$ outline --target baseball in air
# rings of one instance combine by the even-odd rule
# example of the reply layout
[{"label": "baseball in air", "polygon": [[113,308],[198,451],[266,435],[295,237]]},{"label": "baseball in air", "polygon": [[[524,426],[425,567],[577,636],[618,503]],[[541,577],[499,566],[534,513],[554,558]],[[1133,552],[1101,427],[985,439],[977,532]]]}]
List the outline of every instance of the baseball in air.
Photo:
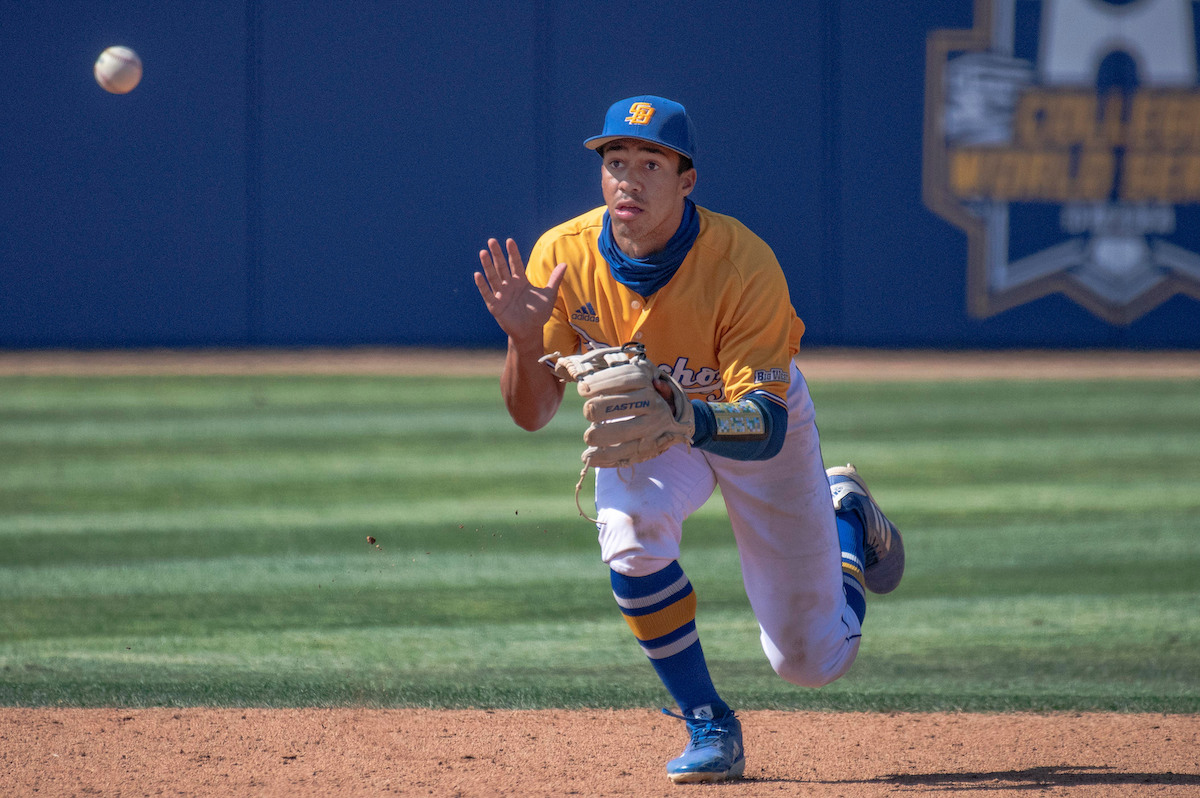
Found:
[{"label": "baseball in air", "polygon": [[111,46],[104,50],[97,59],[94,66],[95,79],[102,88],[113,94],[125,94],[133,90],[140,82],[143,72],[143,65],[138,55],[128,47],[120,46]]}]

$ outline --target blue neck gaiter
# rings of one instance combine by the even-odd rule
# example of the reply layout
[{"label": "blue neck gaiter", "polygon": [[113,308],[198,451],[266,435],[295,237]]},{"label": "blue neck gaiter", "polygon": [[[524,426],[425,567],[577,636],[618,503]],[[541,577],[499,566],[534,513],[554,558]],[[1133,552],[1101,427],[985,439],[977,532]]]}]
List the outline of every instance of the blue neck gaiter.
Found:
[{"label": "blue neck gaiter", "polygon": [[614,241],[608,211],[604,213],[602,229],[598,243],[600,253],[607,262],[616,280],[645,298],[651,296],[669,282],[689,252],[699,232],[700,223],[695,204],[689,199],[685,199],[685,207],[680,226],[663,249],[645,258],[633,258],[624,253]]}]

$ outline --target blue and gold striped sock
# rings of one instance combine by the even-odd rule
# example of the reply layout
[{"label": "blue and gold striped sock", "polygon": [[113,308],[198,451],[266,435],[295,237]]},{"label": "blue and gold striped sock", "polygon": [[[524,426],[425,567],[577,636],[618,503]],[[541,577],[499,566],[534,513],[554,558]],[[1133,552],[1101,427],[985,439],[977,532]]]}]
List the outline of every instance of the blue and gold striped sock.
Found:
[{"label": "blue and gold striped sock", "polygon": [[693,709],[711,704],[714,716],[721,716],[729,709],[719,697],[711,680],[695,625],[696,609],[696,594],[678,562],[673,562],[664,569],[645,577],[629,577],[610,571],[613,594],[626,620],[664,685],[684,715],[690,715]]},{"label": "blue and gold striped sock", "polygon": [[847,603],[853,611],[861,624],[865,618],[866,610],[864,531],[861,520],[855,512],[838,511],[836,520],[842,555],[843,587]]}]

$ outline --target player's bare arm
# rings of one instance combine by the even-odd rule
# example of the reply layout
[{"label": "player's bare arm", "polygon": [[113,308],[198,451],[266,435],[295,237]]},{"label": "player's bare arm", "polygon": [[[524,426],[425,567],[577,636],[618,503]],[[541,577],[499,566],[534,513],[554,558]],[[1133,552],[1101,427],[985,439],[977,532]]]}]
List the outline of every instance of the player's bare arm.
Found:
[{"label": "player's bare arm", "polygon": [[565,386],[539,360],[543,354],[542,328],[550,318],[566,268],[566,264],[558,264],[545,287],[534,286],[526,278],[523,260],[516,242],[508,238],[503,249],[498,239],[489,239],[488,248],[479,252],[482,271],[474,274],[475,282],[488,309],[508,337],[508,348],[500,385],[508,413],[518,425],[527,430],[540,429],[551,420],[561,403]]}]

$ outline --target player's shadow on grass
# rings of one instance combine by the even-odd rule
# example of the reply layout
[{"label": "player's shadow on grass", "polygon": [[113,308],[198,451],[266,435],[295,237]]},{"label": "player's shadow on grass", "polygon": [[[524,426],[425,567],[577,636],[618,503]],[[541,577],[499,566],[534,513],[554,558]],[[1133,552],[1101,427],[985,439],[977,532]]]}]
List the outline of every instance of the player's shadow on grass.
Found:
[{"label": "player's shadow on grass", "polygon": [[1187,785],[1200,786],[1200,774],[1164,772],[1160,773],[1142,772],[1127,772],[1104,766],[1082,766],[1060,765],[1016,770],[981,772],[898,774],[862,781],[868,783],[937,789],[976,789],[980,790],[1003,789],[1042,789],[1050,787],[1109,786],[1120,785]]}]

